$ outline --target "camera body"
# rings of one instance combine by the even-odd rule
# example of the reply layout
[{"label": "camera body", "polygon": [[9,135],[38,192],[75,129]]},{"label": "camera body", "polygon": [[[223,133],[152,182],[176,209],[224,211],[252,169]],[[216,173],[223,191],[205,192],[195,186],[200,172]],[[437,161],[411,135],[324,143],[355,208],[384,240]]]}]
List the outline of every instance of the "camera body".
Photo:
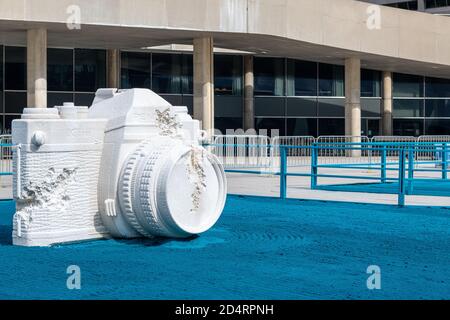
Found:
[{"label": "camera body", "polygon": [[13,158],[13,192],[17,207],[13,220],[13,245],[41,246],[107,237],[122,238],[153,237],[183,238],[204,232],[213,226],[220,217],[226,198],[226,180],[223,168],[217,158],[198,144],[204,137],[198,122],[188,115],[186,107],[175,107],[148,89],[119,90],[115,89],[98,89],[92,107],[77,107],[70,104],[48,109],[25,109],[21,119],[12,121],[14,151]]}]

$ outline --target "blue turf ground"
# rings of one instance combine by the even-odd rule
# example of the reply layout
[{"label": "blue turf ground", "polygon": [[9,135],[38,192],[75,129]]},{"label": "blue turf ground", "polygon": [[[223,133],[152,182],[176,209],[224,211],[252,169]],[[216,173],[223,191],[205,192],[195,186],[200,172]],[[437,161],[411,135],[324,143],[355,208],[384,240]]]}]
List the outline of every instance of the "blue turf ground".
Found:
[{"label": "blue turf ground", "polygon": [[[269,199],[229,196],[222,219],[214,229],[199,237],[188,241],[121,241],[109,240],[46,248],[25,248],[12,246],[10,238],[12,203],[0,202],[0,298],[51,299],[55,298],[172,299],[333,299],[343,298],[360,299],[450,298],[450,212],[448,208],[428,207],[409,207],[402,209],[392,206],[310,201]],[[82,289],[76,292],[66,289],[66,267],[72,264],[80,265],[82,275]],[[380,265],[382,277],[382,290],[370,291],[366,288],[367,265]]]}]

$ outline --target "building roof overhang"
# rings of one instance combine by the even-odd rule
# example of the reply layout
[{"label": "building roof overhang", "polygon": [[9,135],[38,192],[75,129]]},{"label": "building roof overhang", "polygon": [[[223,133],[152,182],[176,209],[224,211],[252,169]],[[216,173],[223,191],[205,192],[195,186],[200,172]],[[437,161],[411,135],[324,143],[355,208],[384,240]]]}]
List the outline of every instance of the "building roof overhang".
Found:
[{"label": "building roof overhang", "polygon": [[[342,65],[347,57],[360,57],[364,68],[450,78],[450,21],[447,17],[377,6],[362,2],[349,0],[131,0],[0,0],[0,43],[11,45],[26,45],[26,29],[43,27],[48,29],[48,45],[53,47],[118,48],[126,50],[139,50],[143,48],[173,44],[192,44],[192,38],[212,36],[217,47],[253,53],[258,55],[288,57]],[[81,29],[70,29],[73,20],[80,8]]]}]

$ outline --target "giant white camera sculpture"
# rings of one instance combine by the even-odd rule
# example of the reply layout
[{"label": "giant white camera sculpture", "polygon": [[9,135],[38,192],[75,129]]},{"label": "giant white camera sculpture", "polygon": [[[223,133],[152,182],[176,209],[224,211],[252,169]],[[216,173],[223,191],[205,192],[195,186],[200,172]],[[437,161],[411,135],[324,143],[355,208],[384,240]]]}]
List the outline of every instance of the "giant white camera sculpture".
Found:
[{"label": "giant white camera sculpture", "polygon": [[91,107],[76,107],[71,104],[46,109],[26,108],[21,119],[13,121],[14,166],[13,191],[17,206],[13,221],[13,245],[40,246],[106,237],[125,238],[148,237],[164,237],[183,238],[204,232],[213,226],[221,215],[226,200],[226,180],[223,168],[216,157],[200,146],[199,141],[204,137],[198,122],[189,116],[186,107],[174,107],[150,90],[144,89],[119,90],[115,89],[99,89]]}]

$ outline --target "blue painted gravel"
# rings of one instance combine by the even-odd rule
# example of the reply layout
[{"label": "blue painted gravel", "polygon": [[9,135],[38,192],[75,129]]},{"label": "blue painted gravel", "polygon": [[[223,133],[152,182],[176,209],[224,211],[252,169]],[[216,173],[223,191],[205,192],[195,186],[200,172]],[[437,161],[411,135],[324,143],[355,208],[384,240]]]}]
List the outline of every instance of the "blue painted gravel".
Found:
[{"label": "blue painted gravel", "polygon": [[[12,246],[10,236],[13,207],[11,202],[0,202],[0,298],[43,299],[312,299],[407,299],[450,298],[450,212],[448,208],[430,207],[409,207],[401,209],[394,206],[291,200],[282,201],[277,199],[229,196],[224,214],[215,228],[199,237],[185,241],[104,240],[46,248],[25,248]],[[66,286],[66,267],[77,264],[81,269],[81,290],[68,290]],[[368,290],[366,286],[368,265],[378,265],[381,269],[381,290]]]}]

